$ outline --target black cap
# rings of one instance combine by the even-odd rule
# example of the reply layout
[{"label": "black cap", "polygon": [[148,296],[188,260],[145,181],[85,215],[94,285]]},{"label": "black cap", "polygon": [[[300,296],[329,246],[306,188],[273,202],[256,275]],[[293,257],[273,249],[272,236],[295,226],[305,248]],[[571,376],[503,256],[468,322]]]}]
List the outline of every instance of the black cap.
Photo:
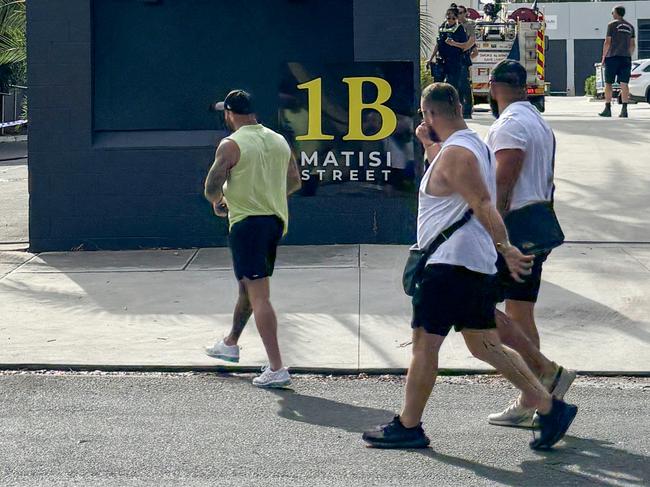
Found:
[{"label": "black cap", "polygon": [[511,59],[505,59],[497,64],[492,70],[490,78],[490,81],[507,84],[513,87],[521,88],[525,88],[527,83],[527,73],[523,65],[516,61]]},{"label": "black cap", "polygon": [[223,101],[215,103],[214,108],[217,111],[227,110],[237,114],[242,114],[242,115],[254,113],[252,96],[248,92],[238,89],[230,92]]}]

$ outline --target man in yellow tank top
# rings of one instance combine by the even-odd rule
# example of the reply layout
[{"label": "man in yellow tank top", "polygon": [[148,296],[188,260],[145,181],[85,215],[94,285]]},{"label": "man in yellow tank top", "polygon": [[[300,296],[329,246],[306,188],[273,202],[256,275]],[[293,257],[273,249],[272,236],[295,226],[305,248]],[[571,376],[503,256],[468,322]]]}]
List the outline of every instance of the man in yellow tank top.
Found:
[{"label": "man in yellow tank top", "polygon": [[215,109],[223,111],[226,124],[233,133],[219,144],[214,162],[205,180],[205,197],[213,206],[216,216],[229,218],[229,242],[236,277],[239,283],[239,296],[234,312],[232,329],[226,337],[205,350],[212,357],[233,362],[239,362],[239,338],[252,313],[269,359],[269,365],[252,383],[259,387],[285,387],[292,383],[287,368],[283,366],[277,338],[277,318],[270,301],[270,278],[273,273],[278,243],[288,228],[288,195],[298,190],[301,185],[299,172],[288,144],[282,136],[258,123],[250,94],[242,90],[234,90],[229,93],[224,101],[216,104]]}]

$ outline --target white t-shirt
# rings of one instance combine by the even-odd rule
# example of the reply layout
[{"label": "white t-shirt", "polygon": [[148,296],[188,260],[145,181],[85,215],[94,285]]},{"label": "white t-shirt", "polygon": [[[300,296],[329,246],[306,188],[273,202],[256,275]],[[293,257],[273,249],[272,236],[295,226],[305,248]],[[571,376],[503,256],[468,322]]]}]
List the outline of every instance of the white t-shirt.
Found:
[{"label": "white t-shirt", "polygon": [[552,197],[553,181],[553,132],[536,108],[526,101],[512,103],[508,106],[491,127],[486,138],[486,143],[496,153],[501,150],[508,149],[519,149],[524,151],[525,155],[521,171],[512,191],[510,210],[515,210],[532,203],[542,201],[550,201]]},{"label": "white t-shirt", "polygon": [[[480,171],[494,204],[496,196],[495,160],[487,146],[473,130],[459,130],[446,140],[441,151],[431,164],[420,183],[417,228],[417,244],[419,248],[425,248],[443,231],[462,218],[470,207],[460,194],[454,193],[448,196],[432,196],[426,192],[427,185],[437,162],[447,149],[452,146],[459,146],[468,149],[476,156]],[[473,271],[485,274],[496,274],[495,264],[497,256],[494,244],[489,234],[478,220],[473,216],[432,254],[426,264],[447,264],[461,266]]]}]

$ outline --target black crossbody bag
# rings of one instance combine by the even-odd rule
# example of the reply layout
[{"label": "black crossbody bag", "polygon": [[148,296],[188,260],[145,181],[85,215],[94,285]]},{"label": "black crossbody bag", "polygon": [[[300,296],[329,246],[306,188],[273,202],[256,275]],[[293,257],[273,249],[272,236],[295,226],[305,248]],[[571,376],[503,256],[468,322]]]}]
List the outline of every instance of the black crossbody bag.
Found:
[{"label": "black crossbody bag", "polygon": [[[504,219],[510,242],[525,254],[539,254],[548,252],[562,244],[565,238],[554,209],[554,195],[555,187],[553,184],[551,201],[533,203],[516,210],[507,213]],[[556,143],[554,135],[553,140],[553,153],[552,166],[554,174]]]},{"label": "black crossbody bag", "polygon": [[450,238],[453,233],[459,229],[470,220],[473,213],[471,209],[464,213],[462,218],[440,233],[427,249],[413,249],[409,251],[409,255],[404,269],[402,281],[405,293],[409,296],[413,296],[421,282],[424,269],[429,258],[444,242]]}]

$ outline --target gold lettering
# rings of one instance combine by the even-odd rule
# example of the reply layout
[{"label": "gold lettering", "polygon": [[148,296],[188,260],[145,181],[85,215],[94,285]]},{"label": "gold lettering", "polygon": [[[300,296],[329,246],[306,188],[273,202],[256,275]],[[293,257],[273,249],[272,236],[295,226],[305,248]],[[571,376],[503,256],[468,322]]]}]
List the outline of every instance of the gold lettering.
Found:
[{"label": "gold lettering", "polygon": [[297,86],[300,89],[304,89],[308,90],[308,101],[309,105],[308,112],[308,134],[297,136],[295,140],[333,140],[334,136],[323,134],[322,129],[322,78],[318,78]]},{"label": "gold lettering", "polygon": [[[352,77],[342,79],[349,87],[349,133],[343,137],[343,140],[356,140],[375,141],[384,139],[390,136],[395,130],[397,126],[397,118],[394,112],[384,104],[389,100],[392,94],[392,90],[390,84],[385,80],[381,78],[371,77]],[[363,110],[374,109],[381,115],[382,123],[380,130],[376,134],[367,135],[363,133],[362,118]],[[363,83],[373,83],[377,88],[378,92],[377,99],[371,103],[363,103]]]}]

